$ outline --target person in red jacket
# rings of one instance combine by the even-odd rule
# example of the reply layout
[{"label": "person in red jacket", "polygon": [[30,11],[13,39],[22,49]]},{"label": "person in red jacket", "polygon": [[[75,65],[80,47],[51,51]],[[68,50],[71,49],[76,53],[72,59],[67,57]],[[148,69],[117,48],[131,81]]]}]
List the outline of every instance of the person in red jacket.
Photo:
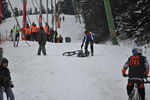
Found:
[{"label": "person in red jacket", "polygon": [[[125,77],[129,76],[127,77],[129,77],[129,80],[127,86],[127,93],[129,97],[129,100],[130,100],[131,94],[132,96],[132,92],[134,85],[134,83],[129,81],[131,80],[130,79],[134,78],[143,79],[147,77],[149,73],[149,65],[146,57],[142,55],[142,48],[140,47],[135,47],[137,48],[133,48],[132,51],[133,55],[129,57],[122,70],[122,75]],[[138,91],[142,99],[143,100],[145,100],[145,88],[143,83],[139,83],[138,86]],[[128,75],[126,73],[126,72],[129,67]]]}]

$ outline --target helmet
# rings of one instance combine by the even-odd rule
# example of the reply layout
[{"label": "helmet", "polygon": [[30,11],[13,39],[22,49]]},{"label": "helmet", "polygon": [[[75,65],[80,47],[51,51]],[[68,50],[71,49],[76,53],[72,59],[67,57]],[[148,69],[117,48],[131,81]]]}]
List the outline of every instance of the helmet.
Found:
[{"label": "helmet", "polygon": [[8,60],[5,58],[3,58],[1,62],[2,63],[8,63]]},{"label": "helmet", "polygon": [[135,47],[137,48],[133,48],[132,51],[133,55],[138,53],[142,54],[142,48],[140,47]]}]

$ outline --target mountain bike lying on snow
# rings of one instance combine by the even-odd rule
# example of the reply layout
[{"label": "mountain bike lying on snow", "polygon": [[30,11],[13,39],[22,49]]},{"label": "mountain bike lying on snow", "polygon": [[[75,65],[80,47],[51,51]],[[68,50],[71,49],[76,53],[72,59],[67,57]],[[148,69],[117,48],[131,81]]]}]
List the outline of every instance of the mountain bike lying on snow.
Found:
[{"label": "mountain bike lying on snow", "polygon": [[81,50],[75,50],[77,51],[73,51],[65,52],[64,51],[63,56],[70,56],[77,55],[77,57],[85,57],[89,56],[90,52],[85,53]]},{"label": "mountain bike lying on snow", "polygon": [[[144,83],[144,84],[149,83],[150,83],[150,80],[149,82],[146,77],[146,80],[139,78],[129,78],[129,82],[134,83],[134,87],[131,93],[131,95],[130,95],[128,100],[142,100],[142,99],[139,93],[138,88],[139,84]],[[148,77],[150,77],[149,75]]]}]

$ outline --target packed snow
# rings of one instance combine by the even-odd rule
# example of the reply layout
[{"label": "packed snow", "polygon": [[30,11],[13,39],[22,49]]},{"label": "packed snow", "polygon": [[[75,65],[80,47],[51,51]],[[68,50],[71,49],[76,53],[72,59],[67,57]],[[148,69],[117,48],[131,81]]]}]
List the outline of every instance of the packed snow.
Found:
[{"label": "packed snow", "polygon": [[[84,29],[76,20],[74,16],[65,15],[66,21],[61,23],[61,28],[57,30],[63,37],[70,36],[72,40],[71,43],[53,43],[47,42],[46,46],[47,56],[37,56],[38,44],[37,42],[26,41],[32,46],[30,48],[25,41],[19,41],[19,47],[13,47],[13,41],[7,41],[0,45],[3,49],[3,56],[9,59],[9,64],[8,68],[9,68],[11,72],[13,82],[15,87],[13,89],[16,99],[17,100],[127,100],[126,87],[127,82],[127,78],[122,77],[121,72],[123,66],[128,57],[131,55],[131,50],[134,45],[126,45],[122,44],[117,46],[108,44],[94,44],[94,56],[92,56],[81,58],[74,56],[66,57],[68,56],[62,56],[63,52],[69,51],[80,50]],[[7,21],[0,26],[0,30],[5,37],[6,29],[8,33],[15,23],[14,17],[6,20]],[[143,55],[147,56],[150,62],[150,48],[143,48]],[[147,100],[150,100],[150,84],[146,84],[146,96]],[[22,24],[22,17],[18,17],[20,24]],[[33,15],[31,18],[32,21],[36,21],[36,19]]]}]

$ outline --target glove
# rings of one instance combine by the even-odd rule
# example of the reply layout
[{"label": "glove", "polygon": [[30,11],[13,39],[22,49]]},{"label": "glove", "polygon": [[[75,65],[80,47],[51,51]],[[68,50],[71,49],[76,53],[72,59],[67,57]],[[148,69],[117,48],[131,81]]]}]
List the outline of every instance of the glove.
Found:
[{"label": "glove", "polygon": [[12,89],[14,86],[11,80],[9,84]]},{"label": "glove", "polygon": [[123,77],[127,77],[128,75],[127,74],[123,74]]}]

